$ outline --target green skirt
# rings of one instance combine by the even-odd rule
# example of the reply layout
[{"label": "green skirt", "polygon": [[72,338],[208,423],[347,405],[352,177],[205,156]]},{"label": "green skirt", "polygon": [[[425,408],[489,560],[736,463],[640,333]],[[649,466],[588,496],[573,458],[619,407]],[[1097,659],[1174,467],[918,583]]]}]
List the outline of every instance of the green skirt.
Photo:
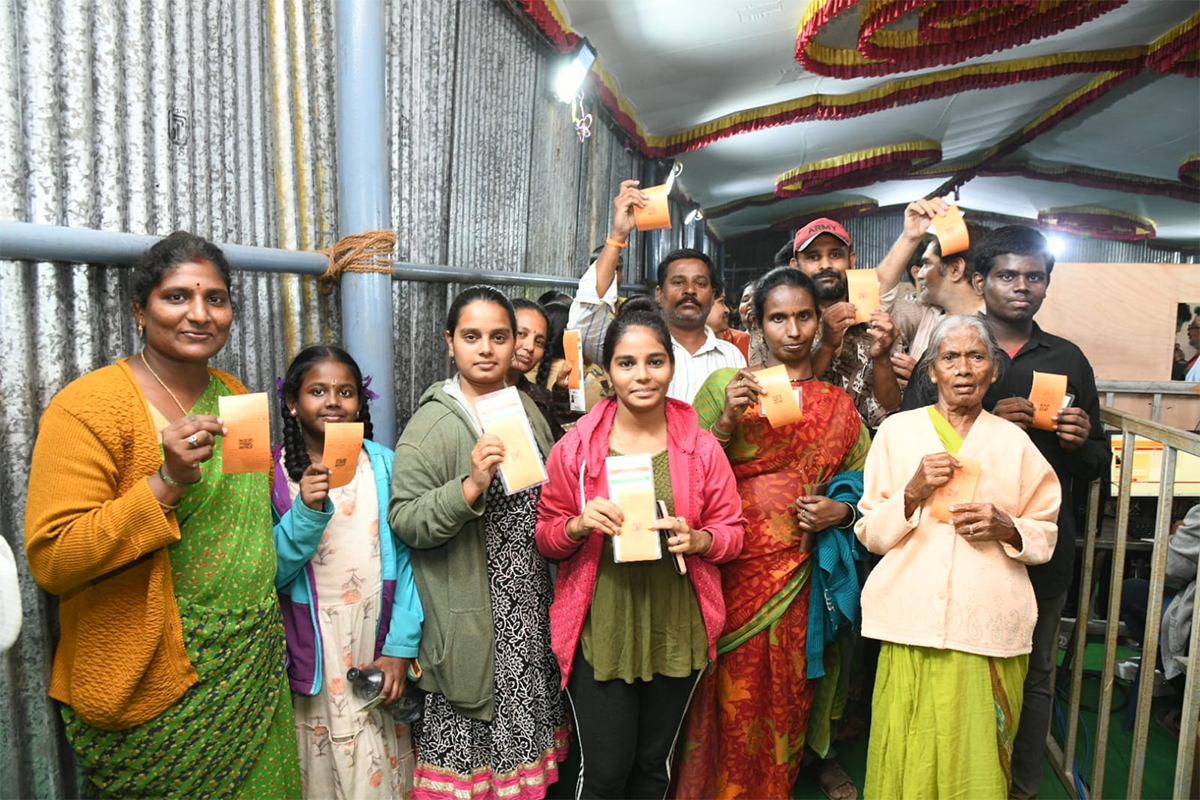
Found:
[{"label": "green skirt", "polygon": [[870,800],[886,798],[1007,798],[1010,784],[1012,744],[1021,710],[1028,655],[1003,658],[882,642],[874,693],[864,796]]},{"label": "green skirt", "polygon": [[276,599],[272,595],[253,608],[232,610],[209,609],[181,602],[180,609],[188,655],[200,680],[160,716],[134,728],[112,731],[92,727],[78,718],[70,707],[62,707],[66,732],[88,784],[89,795],[101,797],[210,798],[296,798],[302,796],[291,697],[286,677],[283,627]]}]

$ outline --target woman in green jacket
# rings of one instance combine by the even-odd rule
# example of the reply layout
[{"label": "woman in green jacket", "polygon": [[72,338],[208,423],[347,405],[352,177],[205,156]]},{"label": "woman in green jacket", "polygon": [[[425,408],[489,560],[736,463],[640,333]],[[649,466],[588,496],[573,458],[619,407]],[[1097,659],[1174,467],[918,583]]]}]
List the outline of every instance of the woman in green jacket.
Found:
[{"label": "woman in green jacket", "polygon": [[[414,726],[417,757],[413,794],[418,797],[495,796],[540,800],[558,776],[558,764],[566,755],[566,732],[558,668],[550,648],[549,609],[552,592],[547,563],[534,546],[534,530],[540,485],[507,496],[498,472],[505,446],[496,435],[482,433],[474,403],[478,397],[503,388],[514,350],[515,314],[509,299],[492,287],[481,286],[460,293],[448,311],[445,337],[458,374],[427,389],[397,445],[388,518],[392,528],[409,547],[414,575],[425,613],[420,649],[418,686],[427,691],[423,719]],[[547,424],[528,395],[519,394],[544,460],[554,442]]]}]

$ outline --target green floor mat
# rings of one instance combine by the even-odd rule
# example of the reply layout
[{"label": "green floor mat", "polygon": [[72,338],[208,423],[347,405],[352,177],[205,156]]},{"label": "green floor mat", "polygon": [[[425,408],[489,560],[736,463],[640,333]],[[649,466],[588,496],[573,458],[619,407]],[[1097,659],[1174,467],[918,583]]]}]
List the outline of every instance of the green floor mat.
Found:
[{"label": "green floor mat", "polygon": [[[1133,743],[1132,733],[1122,731],[1126,698],[1134,696],[1135,686],[1117,679],[1115,685],[1103,793],[1103,798],[1126,798]],[[1178,739],[1152,719],[1148,736],[1142,798],[1168,798],[1172,796]],[[1085,753],[1085,744],[1094,750],[1097,728],[1095,711],[1086,711],[1097,707],[1103,657],[1103,643],[1088,644],[1084,661],[1085,679],[1083,684],[1081,717],[1088,733],[1081,725],[1078,735],[1077,758],[1081,767],[1086,767],[1083,780],[1090,781],[1094,754]],[[864,785],[868,735],[865,733],[854,741],[837,743],[839,761],[861,790]],[[1041,799],[1058,800],[1071,797],[1050,762],[1045,760]],[[803,769],[794,789],[793,796],[797,800],[821,800],[824,796],[811,770]],[[1151,714],[1178,704],[1177,698],[1155,698]],[[1117,652],[1118,661],[1139,655],[1138,651],[1120,646]],[[1056,738],[1058,734],[1057,722],[1053,722]]]}]

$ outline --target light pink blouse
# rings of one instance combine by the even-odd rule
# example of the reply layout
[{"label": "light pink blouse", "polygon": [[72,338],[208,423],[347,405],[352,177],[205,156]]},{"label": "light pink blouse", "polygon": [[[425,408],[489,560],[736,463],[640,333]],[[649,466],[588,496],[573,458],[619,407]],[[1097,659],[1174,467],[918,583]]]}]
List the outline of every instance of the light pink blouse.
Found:
[{"label": "light pink blouse", "polygon": [[1056,474],[1022,429],[983,411],[965,438],[957,455],[982,462],[974,502],[990,502],[1011,516],[1022,539],[1021,550],[997,541],[971,542],[954,533],[950,524],[931,517],[929,498],[908,519],[904,516],[904,487],[916,471],[923,455],[945,451],[925,407],[891,416],[881,426],[866,460],[864,493],[859,505],[863,515],[854,528],[859,539],[872,552],[884,556],[871,573],[862,592],[863,635],[890,642],[1004,657],[1028,653],[1037,616],[1036,600],[1024,565],[1048,562],[1055,548],[1061,491]]}]

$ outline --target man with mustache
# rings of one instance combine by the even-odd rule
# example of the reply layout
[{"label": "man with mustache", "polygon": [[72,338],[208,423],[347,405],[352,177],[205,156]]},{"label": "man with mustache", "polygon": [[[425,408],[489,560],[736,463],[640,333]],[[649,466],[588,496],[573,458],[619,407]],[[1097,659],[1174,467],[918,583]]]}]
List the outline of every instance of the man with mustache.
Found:
[{"label": "man with mustache", "polygon": [[[671,252],[658,264],[656,298],[670,331],[676,360],[675,370],[667,396],[689,403],[710,373],[725,367],[744,368],[747,361],[735,345],[718,338],[705,324],[713,304],[713,288],[716,277],[714,265],[707,255],[697,250],[684,248]],[[633,208],[646,206],[647,196],[638,189],[639,180],[624,180],[613,204],[613,224],[602,252],[581,279],[570,313],[568,329],[579,330],[585,359],[601,364],[601,351],[605,335],[616,313],[618,278],[621,266],[621,255],[635,226]]]},{"label": "man with mustache", "polygon": [[791,266],[802,270],[814,281],[821,320],[818,343],[813,356],[814,373],[847,392],[852,398],[865,425],[873,432],[887,415],[900,407],[902,395],[891,360],[891,349],[897,338],[896,326],[888,314],[880,310],[873,311],[869,322],[855,323],[855,305],[848,301],[847,271],[856,265],[857,259],[850,237],[843,226],[831,219],[821,218],[809,223],[796,234]]}]

